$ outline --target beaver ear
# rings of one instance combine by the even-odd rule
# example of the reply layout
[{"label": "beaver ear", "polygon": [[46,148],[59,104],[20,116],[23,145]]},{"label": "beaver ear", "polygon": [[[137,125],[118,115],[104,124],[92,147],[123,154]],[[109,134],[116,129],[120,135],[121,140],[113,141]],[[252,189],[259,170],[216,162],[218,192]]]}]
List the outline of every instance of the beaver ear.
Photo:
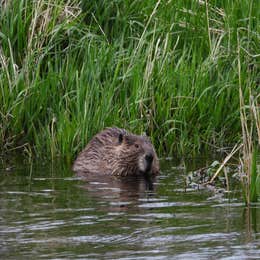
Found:
[{"label": "beaver ear", "polygon": [[124,134],[120,133],[118,138],[119,144],[121,144],[123,140],[123,135]]},{"label": "beaver ear", "polygon": [[143,136],[146,140],[150,141],[150,137],[148,136],[146,132],[144,132],[143,134],[142,132],[142,138]]}]

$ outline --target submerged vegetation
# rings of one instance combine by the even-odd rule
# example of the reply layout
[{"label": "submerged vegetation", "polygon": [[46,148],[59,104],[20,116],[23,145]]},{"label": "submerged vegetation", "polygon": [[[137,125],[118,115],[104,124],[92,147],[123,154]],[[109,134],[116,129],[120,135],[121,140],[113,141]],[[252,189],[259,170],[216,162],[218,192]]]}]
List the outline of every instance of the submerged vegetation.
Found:
[{"label": "submerged vegetation", "polygon": [[52,157],[63,156],[70,158],[85,145],[92,135],[107,126],[116,125],[137,133],[147,132],[160,153],[189,153],[211,148],[216,150],[241,142],[241,123],[240,118],[241,94],[244,100],[253,100],[255,107],[259,109],[259,54],[260,27],[259,22],[260,1],[179,1],[162,1],[158,0],[132,1],[124,0],[114,1],[59,1],[41,0],[37,1],[15,0],[3,0],[1,5],[0,14],[0,142],[4,151],[21,148],[30,155],[34,153]]}]

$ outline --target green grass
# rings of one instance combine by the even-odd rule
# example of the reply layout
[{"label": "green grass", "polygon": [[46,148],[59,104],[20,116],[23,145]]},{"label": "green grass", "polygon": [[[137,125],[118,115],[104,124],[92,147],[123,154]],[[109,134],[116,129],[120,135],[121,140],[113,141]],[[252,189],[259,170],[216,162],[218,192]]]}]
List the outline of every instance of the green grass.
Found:
[{"label": "green grass", "polygon": [[2,6],[0,12],[0,143],[4,151],[19,147],[28,152],[48,157],[64,156],[70,159],[83,147],[93,134],[107,126],[115,125],[139,133],[145,132],[149,134],[160,154],[178,155],[197,152],[209,148],[217,149],[235,143],[241,139],[239,81],[246,101],[249,87],[255,96],[259,95],[259,34],[260,1],[254,1],[181,1],[156,1],[152,0],[138,1],[81,1],[52,1],[48,0],[30,1],[6,0]]},{"label": "green grass", "polygon": [[250,187],[251,185],[250,194],[250,202],[257,202],[258,198],[258,194],[257,185],[258,185],[257,180],[258,176],[257,169],[257,163],[256,161],[257,157],[257,153],[255,149],[254,150],[252,156],[252,160],[251,171],[250,176],[251,174],[251,180]]}]

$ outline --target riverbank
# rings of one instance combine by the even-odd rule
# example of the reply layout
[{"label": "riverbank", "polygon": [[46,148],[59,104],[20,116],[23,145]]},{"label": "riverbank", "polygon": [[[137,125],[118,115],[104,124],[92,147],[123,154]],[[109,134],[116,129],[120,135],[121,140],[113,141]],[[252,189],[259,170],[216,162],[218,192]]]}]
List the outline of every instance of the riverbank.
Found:
[{"label": "riverbank", "polygon": [[146,1],[142,2],[122,1],[111,1],[105,5],[100,1],[81,5],[76,1],[69,1],[62,4],[58,1],[41,1],[31,2],[14,0],[5,2],[0,13],[0,101],[1,105],[0,122],[1,145],[4,152],[20,147],[25,153],[43,155],[52,158],[58,156],[73,157],[95,133],[107,126],[115,125],[139,134],[145,132],[151,136],[152,141],[160,154],[180,154],[195,153],[204,149],[220,150],[241,140],[240,106],[239,87],[241,88],[245,102],[249,102],[250,88],[252,98],[259,99],[259,1],[238,1],[234,2],[220,1],[216,4],[199,1],[184,4],[183,1]]}]

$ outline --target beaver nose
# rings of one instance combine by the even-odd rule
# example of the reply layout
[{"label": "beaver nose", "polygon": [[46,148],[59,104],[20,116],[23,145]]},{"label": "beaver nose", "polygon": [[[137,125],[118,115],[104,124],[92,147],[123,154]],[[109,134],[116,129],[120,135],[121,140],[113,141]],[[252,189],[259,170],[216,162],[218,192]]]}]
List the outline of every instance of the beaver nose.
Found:
[{"label": "beaver nose", "polygon": [[152,162],[153,160],[153,154],[151,153],[149,153],[145,155],[145,158],[147,162]]}]

